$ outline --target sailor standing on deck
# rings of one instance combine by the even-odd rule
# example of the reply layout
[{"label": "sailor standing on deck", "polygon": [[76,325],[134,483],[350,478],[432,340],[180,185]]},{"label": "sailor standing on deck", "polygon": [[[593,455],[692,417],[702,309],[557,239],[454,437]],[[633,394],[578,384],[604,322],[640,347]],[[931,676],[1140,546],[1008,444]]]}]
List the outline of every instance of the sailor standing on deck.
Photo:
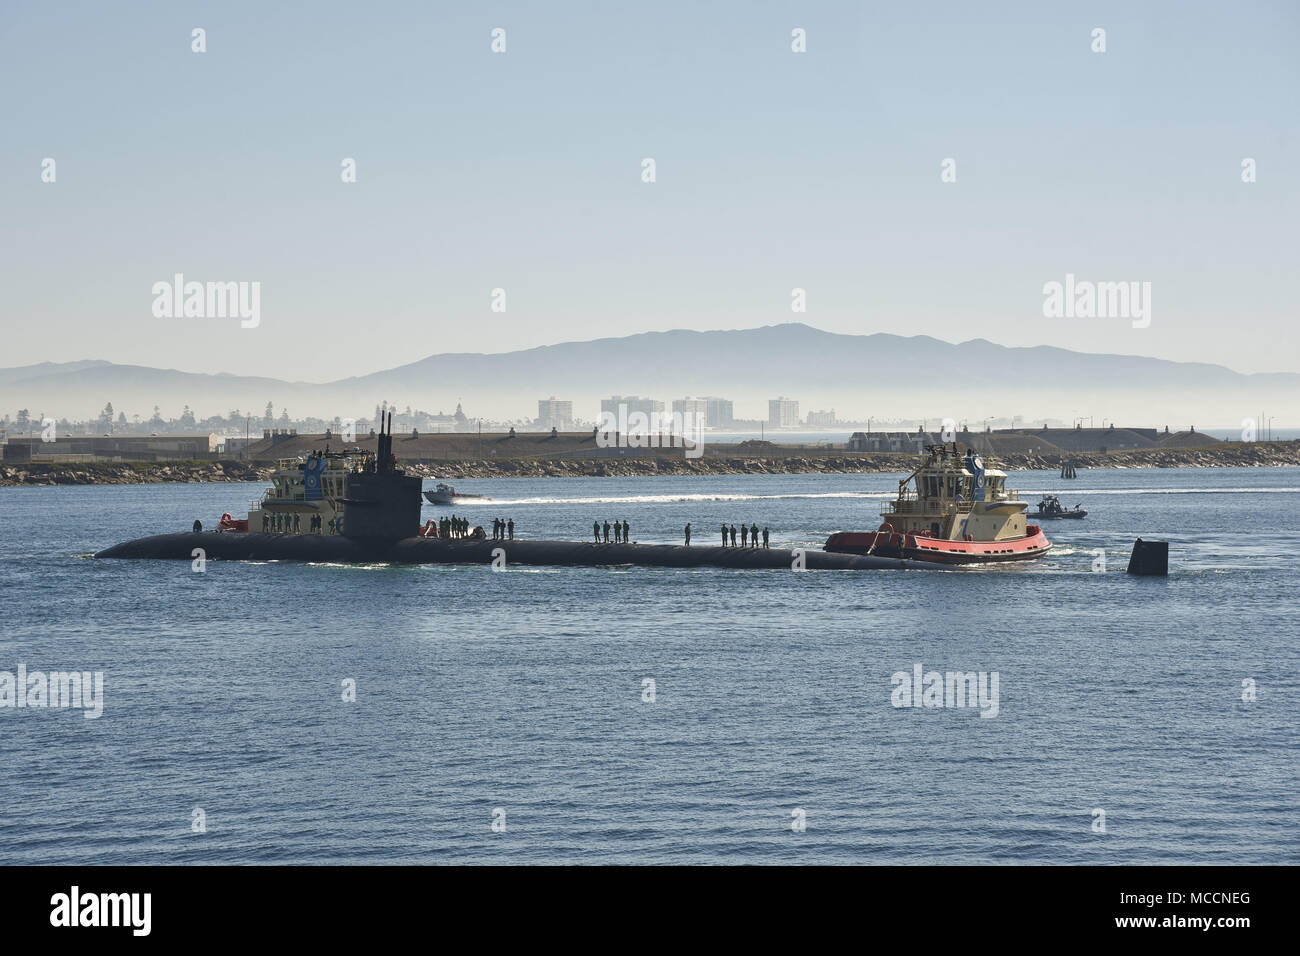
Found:
[{"label": "sailor standing on deck", "polygon": [[742,523],[740,530],[741,538],[741,547],[748,547],[747,539],[748,533],[748,528]]},{"label": "sailor standing on deck", "polygon": [[737,529],[733,523],[730,527],[730,544],[732,548],[736,547],[736,539]]},{"label": "sailor standing on deck", "polygon": [[603,526],[604,543],[609,543],[610,524],[607,519]]},{"label": "sailor standing on deck", "polygon": [[508,536],[510,540],[514,540],[514,524],[513,519],[509,519],[506,524],[508,532]]},{"label": "sailor standing on deck", "polygon": [[625,519],[622,524],[623,543],[625,544],[630,543],[630,525]]},{"label": "sailor standing on deck", "polygon": [[759,543],[759,529],[756,523],[751,526],[750,532],[751,540],[751,546],[757,548]]},{"label": "sailor standing on deck", "polygon": [[600,544],[601,538],[601,533],[599,521],[598,520],[593,522],[593,531],[595,542]]},{"label": "sailor standing on deck", "polygon": [[724,522],[721,529],[722,539],[722,547],[727,547],[727,543],[728,531],[727,526]]},{"label": "sailor standing on deck", "polygon": [[763,548],[770,548],[770,544],[769,529],[766,527],[764,527],[762,532]]},{"label": "sailor standing on deck", "polygon": [[688,522],[685,527],[684,531],[685,539],[685,545],[689,547],[691,539],[691,524]]}]

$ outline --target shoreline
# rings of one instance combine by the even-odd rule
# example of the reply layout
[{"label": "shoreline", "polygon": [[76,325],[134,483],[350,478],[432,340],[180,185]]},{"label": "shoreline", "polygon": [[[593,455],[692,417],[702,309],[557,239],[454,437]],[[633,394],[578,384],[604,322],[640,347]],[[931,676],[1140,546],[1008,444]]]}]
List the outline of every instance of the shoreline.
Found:
[{"label": "shoreline", "polygon": [[[906,472],[919,461],[912,453],[817,454],[774,457],[705,457],[694,459],[664,455],[639,455],[634,457],[474,459],[400,463],[411,475],[449,480],[522,477],[635,477],[689,475],[784,474],[853,474]],[[0,465],[0,487],[65,485],[256,482],[269,480],[275,468],[271,464],[228,460],[207,461],[58,463],[37,462]],[[1300,441],[1174,449],[1149,449],[1068,456],[1079,470],[1194,467],[1271,467],[1300,466]],[[1013,454],[990,460],[990,465],[1009,472],[1059,469],[1062,457]]]}]

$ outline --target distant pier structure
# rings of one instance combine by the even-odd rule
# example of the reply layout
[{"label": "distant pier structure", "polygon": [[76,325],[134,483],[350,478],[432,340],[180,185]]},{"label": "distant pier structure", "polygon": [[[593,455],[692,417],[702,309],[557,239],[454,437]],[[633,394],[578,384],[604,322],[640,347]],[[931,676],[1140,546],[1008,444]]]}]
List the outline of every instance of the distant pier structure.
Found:
[{"label": "distant pier structure", "polygon": [[1072,460],[1063,460],[1061,466],[1060,477],[1064,479],[1073,479],[1077,477],[1076,466]]}]

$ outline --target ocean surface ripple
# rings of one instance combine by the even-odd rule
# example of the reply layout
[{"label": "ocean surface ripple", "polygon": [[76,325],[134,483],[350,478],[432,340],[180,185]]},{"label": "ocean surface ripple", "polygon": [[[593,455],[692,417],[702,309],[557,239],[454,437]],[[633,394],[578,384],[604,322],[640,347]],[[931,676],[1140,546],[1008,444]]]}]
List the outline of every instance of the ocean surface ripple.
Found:
[{"label": "ocean surface ripple", "polygon": [[[132,537],[207,525],[262,493],[262,484],[0,488],[0,669],[104,671],[103,716],[89,721],[75,710],[0,708],[0,862],[11,864],[500,862],[1229,864],[1299,862],[1300,653],[1297,649],[1297,468],[1090,471],[1071,483],[1045,471],[1012,475],[1024,497],[1051,491],[1090,510],[1086,520],[1044,523],[1056,549],[1037,563],[938,574],[733,571],[711,569],[410,567],[219,563],[94,561],[94,551]],[[721,522],[770,527],[773,547],[819,547],[831,531],[873,529],[900,475],[759,476],[463,480],[457,486],[498,500],[454,510],[481,524],[512,517],[521,536],[588,540],[593,520],[630,521],[633,541],[677,543],[688,520],[698,544],[715,544]],[[891,674],[924,670],[999,673],[999,712],[988,720],[975,708],[895,708]],[[1167,580],[1132,578],[1122,572],[1136,536],[1169,540],[1173,572]],[[1257,700],[1242,701],[1244,680],[1256,681]],[[1094,810],[1105,810],[1106,833],[1094,832]],[[346,680],[356,681],[356,702],[342,700]]]}]

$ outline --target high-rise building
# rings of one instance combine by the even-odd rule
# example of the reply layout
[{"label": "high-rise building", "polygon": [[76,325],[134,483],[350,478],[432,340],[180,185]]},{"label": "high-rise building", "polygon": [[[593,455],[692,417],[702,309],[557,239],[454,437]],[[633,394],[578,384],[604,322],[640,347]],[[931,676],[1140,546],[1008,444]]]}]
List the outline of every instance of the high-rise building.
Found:
[{"label": "high-rise building", "polygon": [[707,397],[703,399],[706,404],[706,425],[711,428],[730,428],[733,424],[734,418],[732,401],[727,399],[715,397]]},{"label": "high-rise building", "polygon": [[768,425],[772,427],[796,427],[800,424],[799,419],[799,405],[797,401],[781,397],[769,400],[769,410]]},{"label": "high-rise building", "polygon": [[810,426],[832,426],[836,424],[836,418],[834,409],[827,411],[811,411],[807,414],[806,424]]},{"label": "high-rise building", "polygon": [[675,416],[681,416],[680,420],[688,427],[693,427],[697,422],[703,425],[707,425],[708,402],[704,399],[687,397],[687,398],[674,400],[672,404],[672,411]]},{"label": "high-rise building", "polygon": [[553,428],[559,431],[568,431],[573,429],[573,416],[572,401],[566,400],[557,400],[554,395],[547,399],[538,400],[538,426],[544,430]]},{"label": "high-rise building", "polygon": [[618,420],[621,414],[627,417],[638,412],[648,417],[652,414],[662,415],[664,411],[664,403],[656,400],[634,396],[620,396],[616,395],[601,401],[602,418],[608,415]]}]

